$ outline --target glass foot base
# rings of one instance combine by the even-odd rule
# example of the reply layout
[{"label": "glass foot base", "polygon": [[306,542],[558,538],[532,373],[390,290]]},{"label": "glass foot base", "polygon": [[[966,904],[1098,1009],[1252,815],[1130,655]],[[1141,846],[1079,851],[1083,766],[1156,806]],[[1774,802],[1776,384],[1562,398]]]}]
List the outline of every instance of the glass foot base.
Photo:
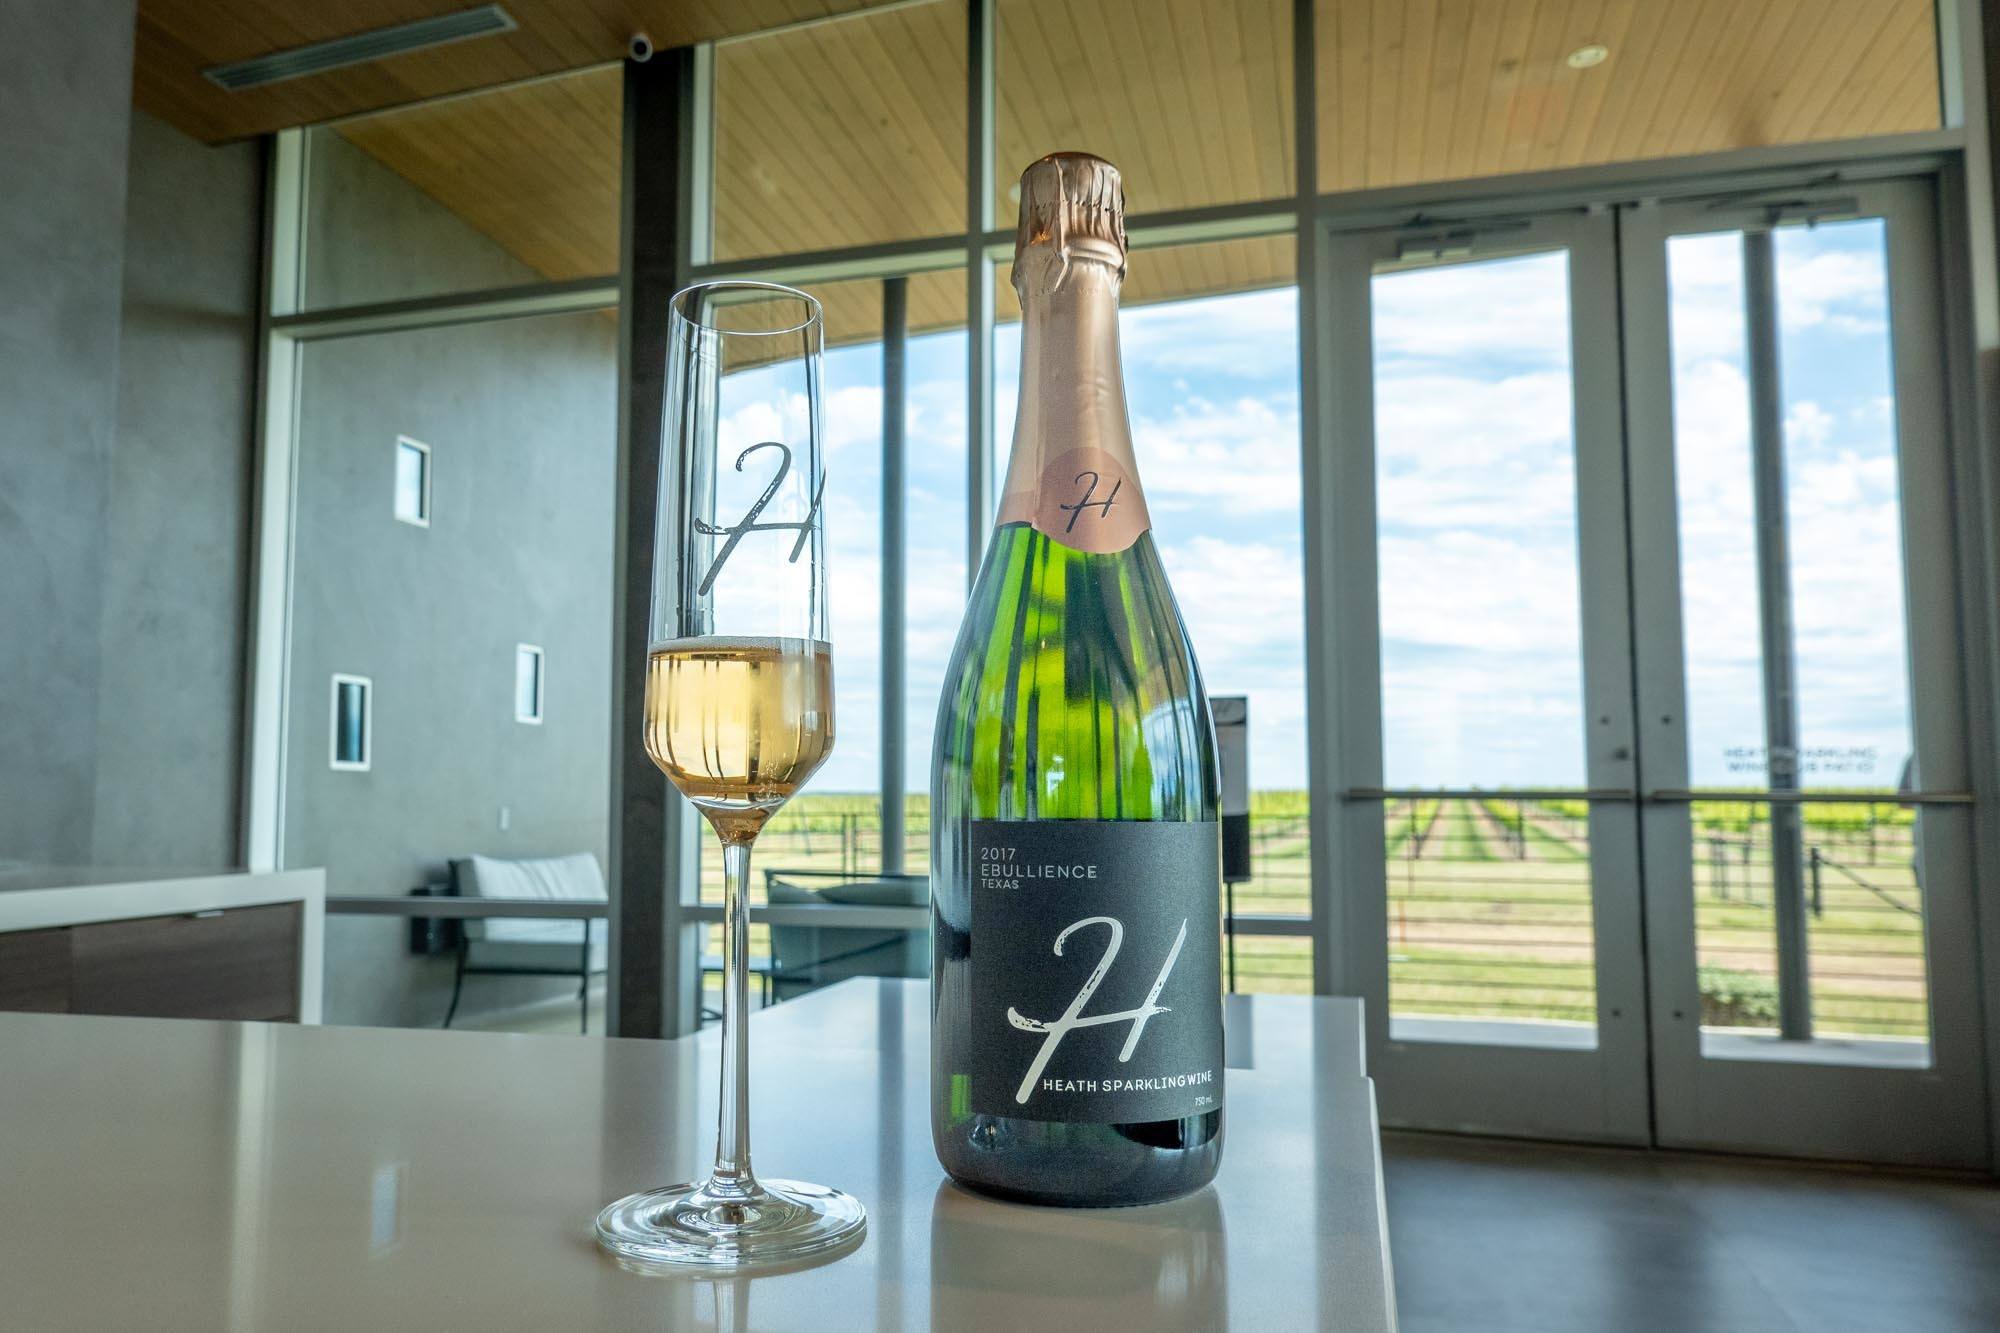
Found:
[{"label": "glass foot base", "polygon": [[712,1180],[667,1187],[631,1195],[602,1209],[594,1224],[598,1245],[616,1257],[642,1265],[664,1265],[714,1273],[780,1265],[824,1255],[858,1241],[866,1230],[865,1210],[857,1200],[842,1191],[802,1182],[775,1179],[751,1182],[740,1188],[718,1189]]}]

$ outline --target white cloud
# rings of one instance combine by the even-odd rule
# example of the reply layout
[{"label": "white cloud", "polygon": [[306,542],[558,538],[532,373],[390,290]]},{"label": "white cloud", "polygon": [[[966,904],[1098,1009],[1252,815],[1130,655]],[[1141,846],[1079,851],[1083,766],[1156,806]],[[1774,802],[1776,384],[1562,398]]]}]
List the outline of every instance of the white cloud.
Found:
[{"label": "white cloud", "polygon": [[[1728,747],[1763,744],[1762,662],[1755,554],[1755,511],[1749,450],[1748,387],[1744,373],[1741,243],[1736,233],[1672,241],[1676,453],[1692,755],[1695,781],[1742,781],[1723,758]],[[1875,395],[1842,404],[1795,398],[1786,416],[1787,505],[1802,737],[1808,745],[1900,746],[1907,732],[1899,528],[1889,404]],[[1837,341],[1816,343],[1814,364],[1786,367],[1789,379],[1847,366],[1828,388],[1845,389],[1862,375],[1861,359],[1880,355],[1884,287],[1878,223],[1780,232],[1778,282],[1785,335],[1811,330]]]},{"label": "white cloud", "polygon": [[1831,437],[1836,421],[1834,415],[1812,400],[1802,400],[1793,404],[1787,413],[1783,425],[1784,436],[1788,451],[1795,451],[1801,447],[1823,446]]},{"label": "white cloud", "polygon": [[1836,224],[1821,231],[1780,230],[1776,242],[1780,315],[1787,331],[1829,324],[1847,335],[1879,335],[1885,330],[1887,285],[1879,222]]},{"label": "white cloud", "polygon": [[1569,337],[1568,269],[1566,253],[1548,253],[1385,273],[1375,276],[1371,283],[1373,344],[1378,362],[1406,359],[1453,363],[1475,358],[1489,364],[1517,359],[1567,364]]},{"label": "white cloud", "polygon": [[[1128,308],[1120,313],[1120,346],[1128,367],[1140,365],[1157,374],[1176,373],[1205,384],[1214,382],[1219,368],[1251,366],[1268,367],[1273,357],[1281,354],[1296,366],[1297,289],[1286,287],[1213,299]],[[1018,332],[1012,345],[1018,350]]]},{"label": "white cloud", "polygon": [[1194,397],[1174,405],[1167,417],[1139,417],[1134,424],[1134,445],[1146,495],[1155,508],[1205,508],[1213,504],[1234,515],[1298,514],[1301,500],[1299,426],[1295,401],[1289,394],[1243,396],[1225,405]]},{"label": "white cloud", "polygon": [[1566,529],[1573,525],[1576,500],[1570,441],[1573,414],[1567,370],[1545,370],[1481,380],[1470,366],[1458,372],[1383,373],[1377,380],[1378,521],[1386,531],[1445,531],[1490,525],[1519,530],[1535,527]]},{"label": "white cloud", "polygon": [[[1886,330],[1886,282],[1879,221],[1828,224],[1816,229],[1783,228],[1776,234],[1777,287],[1782,333],[1792,335],[1809,330],[1824,330],[1856,337],[1881,339]],[[1741,362],[1745,351],[1742,234],[1731,231],[1673,238],[1669,243],[1671,319],[1675,358],[1684,364],[1710,356]]]},{"label": "white cloud", "polygon": [[829,456],[839,454],[850,445],[861,443],[879,451],[882,421],[882,391],[879,385],[851,385],[834,389],[824,395],[824,438]]},{"label": "white cloud", "polygon": [[1302,565],[1295,547],[1201,535],[1161,546],[1160,553],[1208,691],[1218,694],[1246,694],[1250,699],[1253,782],[1260,787],[1304,787],[1306,750]]}]

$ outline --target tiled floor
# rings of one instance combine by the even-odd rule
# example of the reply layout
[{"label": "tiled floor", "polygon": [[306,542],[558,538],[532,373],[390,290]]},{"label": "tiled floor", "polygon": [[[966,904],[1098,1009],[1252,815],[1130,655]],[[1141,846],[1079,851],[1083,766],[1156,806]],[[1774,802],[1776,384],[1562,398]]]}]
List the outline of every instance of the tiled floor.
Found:
[{"label": "tiled floor", "polygon": [[1396,1284],[1404,1333],[1571,1333],[1679,1333],[1991,1332],[2000,1328],[2000,1186],[1979,1182],[1709,1158],[1393,1134],[1385,1136],[1386,1186]]}]

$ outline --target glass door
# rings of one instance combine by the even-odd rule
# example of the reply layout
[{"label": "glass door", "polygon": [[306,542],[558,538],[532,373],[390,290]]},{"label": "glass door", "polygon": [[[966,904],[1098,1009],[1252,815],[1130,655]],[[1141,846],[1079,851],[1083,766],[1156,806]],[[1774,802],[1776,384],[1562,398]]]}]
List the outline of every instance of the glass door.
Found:
[{"label": "glass door", "polygon": [[1427,225],[1331,237],[1332,403],[1338,437],[1341,568],[1333,631],[1340,679],[1341,835],[1348,978],[1368,998],[1369,1051],[1385,1120],[1399,1125],[1639,1143],[1649,1138],[1632,703],[1614,231],[1608,212]]},{"label": "glass door", "polygon": [[1622,220],[1640,758],[1657,1138],[1663,1144],[1973,1167],[1986,1162],[1970,852],[1971,819],[1952,530],[1936,236],[1930,183],[1895,181],[1632,208]]}]

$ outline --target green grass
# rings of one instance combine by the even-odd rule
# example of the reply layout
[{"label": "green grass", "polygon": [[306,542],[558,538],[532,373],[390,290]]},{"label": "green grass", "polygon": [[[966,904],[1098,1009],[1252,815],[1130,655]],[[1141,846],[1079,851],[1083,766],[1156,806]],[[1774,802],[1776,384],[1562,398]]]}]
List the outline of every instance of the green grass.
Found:
[{"label": "green grass", "polygon": [[[1595,1012],[1588,808],[1583,801],[1520,802],[1499,793],[1475,802],[1431,798],[1390,802],[1384,809],[1392,1007],[1396,1013],[1586,1022]],[[1882,891],[1876,894],[1829,868],[1822,877],[1822,914],[1809,918],[1814,1012],[1820,1031],[1920,1037],[1928,1027],[1922,918],[1890,905],[1921,902],[1910,863],[1912,820],[1901,806],[1879,803],[1811,803],[1801,808],[1808,843]],[[1697,945],[1702,993],[1738,997],[1705,1005],[1710,1024],[1766,1027],[1759,996],[1775,989],[1767,807],[1745,802],[1703,802],[1693,807]],[[871,873],[880,863],[880,827],[875,797],[813,792],[791,803],[760,840],[755,866]],[[1309,803],[1304,791],[1267,791],[1252,794],[1254,878],[1235,892],[1239,912],[1310,912]],[[1237,942],[1239,987],[1248,990],[1306,993],[1311,990],[1311,941],[1296,937],[1242,937]],[[920,873],[928,862],[928,799],[912,795],[906,806],[906,866]],[[720,896],[720,851],[704,847],[704,895]]]}]

